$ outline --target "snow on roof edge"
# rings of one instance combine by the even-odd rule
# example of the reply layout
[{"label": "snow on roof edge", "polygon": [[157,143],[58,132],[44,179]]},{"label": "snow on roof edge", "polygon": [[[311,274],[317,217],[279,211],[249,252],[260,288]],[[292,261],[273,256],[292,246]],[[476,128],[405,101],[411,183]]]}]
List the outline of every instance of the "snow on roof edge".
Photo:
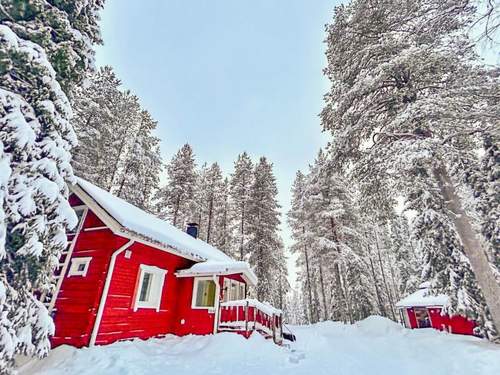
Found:
[{"label": "snow on roof edge", "polygon": [[257,285],[258,278],[252,270],[247,262],[241,261],[223,262],[205,261],[207,262],[198,263],[187,269],[177,271],[176,274],[179,277],[214,275],[220,275],[243,274],[253,285]]},{"label": "snow on roof edge", "polygon": [[[397,302],[395,306],[399,308],[408,307],[417,307],[440,306],[446,306],[449,302],[449,296],[442,294],[434,295],[430,294],[430,289],[426,287],[422,287],[418,289],[418,290]],[[426,286],[430,285],[422,283]]]},{"label": "snow on roof edge", "polygon": [[222,261],[230,263],[237,262],[218,249],[199,239],[196,239],[179,229],[149,213],[102,189],[79,177],[76,177],[78,186],[115,220],[123,227],[124,231],[134,235],[138,235],[161,246],[169,248],[178,252],[180,256],[184,256],[204,261],[210,260],[215,261]]}]

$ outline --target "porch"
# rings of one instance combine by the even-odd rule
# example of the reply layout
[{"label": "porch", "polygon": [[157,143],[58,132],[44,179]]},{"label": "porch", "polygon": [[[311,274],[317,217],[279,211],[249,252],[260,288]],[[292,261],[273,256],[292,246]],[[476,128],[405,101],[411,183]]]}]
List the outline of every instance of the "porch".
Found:
[{"label": "porch", "polygon": [[242,299],[223,302],[220,303],[219,307],[217,323],[217,332],[235,332],[243,335],[248,338],[253,332],[257,332],[267,338],[272,339],[276,344],[281,345],[283,341],[282,320],[283,316],[282,311],[277,309],[270,305],[254,299]]}]

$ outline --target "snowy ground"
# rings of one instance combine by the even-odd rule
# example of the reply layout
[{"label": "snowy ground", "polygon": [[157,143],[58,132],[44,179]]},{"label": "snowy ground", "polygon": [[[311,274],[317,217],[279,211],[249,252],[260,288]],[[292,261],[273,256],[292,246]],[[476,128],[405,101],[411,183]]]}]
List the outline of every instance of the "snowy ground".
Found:
[{"label": "snowy ground", "polygon": [[311,326],[293,327],[299,340],[289,348],[279,347],[257,335],[247,340],[237,335],[228,333],[205,337],[191,336],[180,338],[172,336],[162,339],[154,339],[147,341],[123,342],[104,347],[87,348],[78,350],[68,347],[61,347],[53,351],[49,357],[41,361],[29,364],[20,370],[21,375],[87,374],[92,375],[164,374],[187,375],[209,374],[268,375],[291,374],[318,375],[322,374],[335,375],[402,375],[424,374],[433,375],[500,375],[500,345],[494,345],[476,338],[442,333],[430,329],[422,330],[407,330],[388,320],[378,317],[371,317],[352,326],[331,322],[322,323]]}]

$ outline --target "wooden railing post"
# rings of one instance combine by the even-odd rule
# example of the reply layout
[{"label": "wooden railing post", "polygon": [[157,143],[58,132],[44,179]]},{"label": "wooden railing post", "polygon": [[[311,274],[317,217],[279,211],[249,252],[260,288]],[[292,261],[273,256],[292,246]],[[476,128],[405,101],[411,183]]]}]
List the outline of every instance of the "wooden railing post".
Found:
[{"label": "wooden railing post", "polygon": [[245,304],[245,331],[247,335],[248,333],[248,308],[249,304],[248,299]]},{"label": "wooden railing post", "polygon": [[276,331],[275,316],[276,315],[272,314],[271,319],[271,326],[272,330],[273,338],[274,343],[277,343],[276,338]]}]

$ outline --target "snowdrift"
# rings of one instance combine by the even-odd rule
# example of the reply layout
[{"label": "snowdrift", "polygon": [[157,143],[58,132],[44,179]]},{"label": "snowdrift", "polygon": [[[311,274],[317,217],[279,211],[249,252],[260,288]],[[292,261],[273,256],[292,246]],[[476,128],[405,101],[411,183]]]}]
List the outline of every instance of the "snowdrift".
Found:
[{"label": "snowdrift", "polygon": [[423,375],[500,375],[500,346],[472,337],[447,334],[430,329],[422,330],[408,330],[385,318],[373,316],[351,326],[336,322],[325,322],[310,326],[291,327],[299,340],[289,348],[278,346],[256,334],[248,340],[236,334],[224,333],[213,336],[195,336],[177,337],[173,336],[145,341],[122,342],[104,347],[77,349],[62,346],[56,349],[44,360],[32,362],[20,369],[20,375],[99,374],[113,375],[152,374],[198,375],[236,373],[240,375],[258,374],[283,375],[303,374],[354,375],[368,374],[373,375]]}]

